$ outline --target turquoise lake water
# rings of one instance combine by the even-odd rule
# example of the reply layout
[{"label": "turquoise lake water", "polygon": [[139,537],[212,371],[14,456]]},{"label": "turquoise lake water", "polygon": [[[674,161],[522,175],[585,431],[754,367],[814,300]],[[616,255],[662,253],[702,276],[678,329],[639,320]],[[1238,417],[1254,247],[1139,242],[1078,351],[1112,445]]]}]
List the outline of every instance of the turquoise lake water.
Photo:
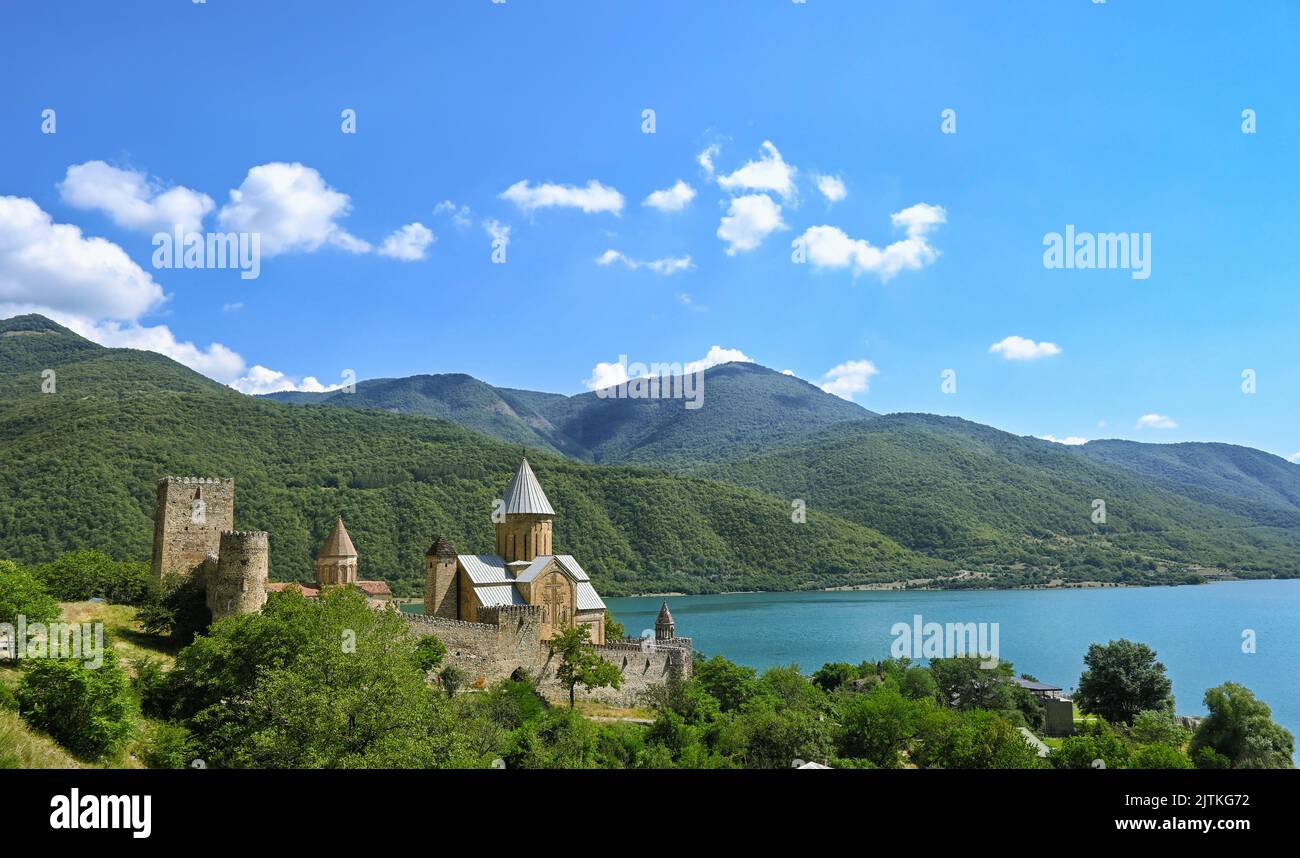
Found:
[{"label": "turquoise lake water", "polygon": [[[1017,674],[1026,672],[1069,691],[1077,685],[1088,645],[1124,637],[1153,647],[1172,678],[1178,714],[1204,714],[1203,691],[1228,680],[1246,685],[1271,706],[1275,719],[1300,737],[1300,580],[1236,582],[1179,587],[1088,589],[963,591],[858,591],[771,593],[668,597],[679,636],[692,637],[696,650],[757,668],[796,663],[808,674],[827,662],[890,658],[891,627],[898,622],[911,624],[916,613],[929,623],[999,623],[1000,658],[1012,661]],[[652,628],[662,597],[605,598],[630,636]],[[1255,631],[1256,654],[1242,653],[1243,630]]]}]

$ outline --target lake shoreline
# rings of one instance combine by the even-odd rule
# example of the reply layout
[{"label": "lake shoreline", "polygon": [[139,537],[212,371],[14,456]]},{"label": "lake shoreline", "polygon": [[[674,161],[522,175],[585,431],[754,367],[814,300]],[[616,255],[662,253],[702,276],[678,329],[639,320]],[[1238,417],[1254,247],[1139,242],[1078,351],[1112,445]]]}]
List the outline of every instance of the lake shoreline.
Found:
[{"label": "lake shoreline", "polygon": [[[933,579],[923,579],[908,581],[839,585],[828,587],[785,590],[756,590],[701,592],[650,592],[610,595],[609,598],[664,598],[690,596],[836,592],[961,592],[993,591],[1004,592],[1043,590],[1146,589],[1168,587],[1197,587],[1211,584],[1295,580],[1282,577],[1254,578],[1241,578],[1233,576],[1217,576],[1200,581],[1190,582],[1159,582],[1145,583],[1090,581],[1052,582],[1041,584],[1027,584],[1004,586],[946,586],[927,583]],[[968,578],[948,580],[973,580]]]}]

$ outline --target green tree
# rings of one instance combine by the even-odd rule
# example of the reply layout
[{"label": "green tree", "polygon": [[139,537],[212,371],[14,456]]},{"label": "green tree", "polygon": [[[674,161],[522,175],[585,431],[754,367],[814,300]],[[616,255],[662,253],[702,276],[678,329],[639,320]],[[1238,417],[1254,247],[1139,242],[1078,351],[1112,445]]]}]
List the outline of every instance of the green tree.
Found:
[{"label": "green tree", "polygon": [[1059,747],[1050,752],[1049,761],[1054,768],[1079,769],[1097,767],[1097,761],[1112,769],[1125,767],[1129,763],[1130,749],[1110,726],[1103,723],[1088,728],[1080,734],[1065,738]]},{"label": "green tree", "polygon": [[998,661],[996,665],[989,667],[982,666],[987,662],[978,657],[958,657],[942,659],[932,659],[930,666],[930,671],[935,682],[940,703],[964,710],[979,708],[993,710],[1007,709],[1011,705],[1013,685],[1010,681],[1013,671],[1011,663],[1006,661]]},{"label": "green tree", "polygon": [[1187,755],[1177,748],[1163,743],[1156,743],[1143,746],[1131,755],[1128,764],[1128,768],[1135,769],[1190,769],[1194,767],[1192,761]]},{"label": "green tree", "polygon": [[600,687],[612,687],[617,689],[621,686],[622,674],[618,666],[601,658],[590,646],[590,630],[588,626],[579,624],[562,630],[550,639],[550,650],[561,659],[556,671],[556,678],[568,689],[570,709],[575,705],[575,689],[579,683],[589,690]]},{"label": "green tree", "polygon": [[718,701],[721,711],[726,712],[736,711],[757,692],[757,672],[752,668],[736,664],[721,656],[715,656],[710,659],[698,661],[693,668],[693,677],[701,687]]},{"label": "green tree", "polygon": [[1204,701],[1210,714],[1197,726],[1188,751],[1199,767],[1219,768],[1225,760],[1231,768],[1277,769],[1293,767],[1294,737],[1289,731],[1272,720],[1270,707],[1242,685],[1230,682],[1206,691]]},{"label": "green tree", "polygon": [[840,688],[850,681],[859,678],[861,674],[858,667],[845,661],[825,664],[812,675],[812,682],[825,692],[832,692]]},{"label": "green tree", "polygon": [[154,590],[151,597],[137,610],[137,618],[146,632],[157,635],[166,635],[175,643],[182,646],[189,644],[196,636],[210,628],[211,614],[207,606],[205,588],[193,577],[172,577]]},{"label": "green tree", "polygon": [[153,586],[152,571],[147,563],[116,561],[103,552],[96,550],[79,550],[62,555],[52,562],[38,567],[36,571],[52,594],[61,601],[80,601],[97,597],[119,604],[139,605],[149,601]]},{"label": "green tree", "polygon": [[1105,645],[1092,644],[1084,660],[1086,667],[1080,678],[1075,699],[1085,711],[1098,715],[1110,722],[1128,724],[1143,710],[1173,711],[1172,684],[1165,671],[1165,666],[1157,660],[1155,651],[1144,644],[1122,639]]},{"label": "green tree", "polygon": [[424,635],[417,641],[415,649],[416,664],[427,674],[437,669],[445,657],[447,652],[446,646],[434,635]]},{"label": "green tree", "polygon": [[[60,617],[60,608],[56,600],[48,594],[42,582],[31,572],[8,560],[0,560],[0,623],[16,624],[19,616],[25,617],[28,623],[48,623]],[[9,647],[0,645],[0,654],[7,652]]]},{"label": "green tree", "polygon": [[1143,710],[1134,717],[1129,732],[1130,737],[1135,741],[1144,745],[1162,744],[1174,748],[1180,748],[1189,742],[1191,731],[1179,725],[1174,719],[1172,712],[1168,710]]},{"label": "green tree", "polygon": [[955,769],[1023,769],[1040,768],[1045,765],[1015,726],[1008,719],[997,713],[985,710],[959,711],[931,708],[920,725],[912,756],[913,760],[921,767]]},{"label": "green tree", "polygon": [[894,688],[879,686],[865,694],[850,695],[841,707],[838,749],[841,756],[867,760],[879,768],[900,768],[902,761],[901,756],[919,729],[921,721],[927,711],[925,703],[907,698]]},{"label": "green tree", "polygon": [[[372,610],[363,594],[353,588],[329,588],[314,602],[297,595],[267,605],[272,616],[246,615],[250,625],[266,627],[286,623],[296,634],[297,645],[291,654],[277,652],[253,674],[252,681],[231,698],[200,710],[189,722],[210,765],[277,768],[374,768],[437,767],[469,763],[471,758],[456,727],[454,713],[428,684],[417,662],[416,643],[405,620],[395,612]],[[224,638],[237,649],[261,637],[275,641],[275,635],[248,634],[247,627],[224,620],[214,625],[211,637]],[[225,683],[229,677],[218,672],[217,679]]]},{"label": "green tree", "polygon": [[100,667],[89,667],[82,659],[34,659],[26,662],[17,693],[20,714],[29,725],[48,734],[74,754],[88,760],[97,760],[113,756],[125,746],[133,731],[128,675],[121,667],[114,647],[106,642]]},{"label": "green tree", "polygon": [[620,639],[626,636],[626,631],[624,625],[615,618],[612,612],[607,609],[604,615],[604,632],[606,641],[612,641]]},{"label": "green tree", "polygon": [[454,697],[457,691],[464,683],[467,677],[464,670],[454,664],[446,664],[438,674],[439,681],[448,698]]}]

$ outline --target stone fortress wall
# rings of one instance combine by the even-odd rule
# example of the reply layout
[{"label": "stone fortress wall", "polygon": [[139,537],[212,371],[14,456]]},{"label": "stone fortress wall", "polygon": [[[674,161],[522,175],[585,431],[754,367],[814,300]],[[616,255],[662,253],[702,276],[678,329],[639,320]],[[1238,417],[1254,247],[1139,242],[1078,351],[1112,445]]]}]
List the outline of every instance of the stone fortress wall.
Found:
[{"label": "stone fortress wall", "polygon": [[[468,688],[483,689],[498,681],[514,677],[535,680],[539,692],[554,702],[568,702],[568,691],[554,676],[559,661],[552,653],[547,642],[540,640],[542,607],[530,605],[480,609],[479,617],[487,621],[473,623],[418,614],[405,614],[414,635],[435,635],[448,648],[445,663],[455,665],[466,673]],[[687,678],[691,675],[692,643],[690,638],[649,641],[626,639],[593,648],[601,658],[618,666],[623,674],[621,689],[601,688],[588,691],[578,685],[575,698],[626,707],[640,704],[645,691],[674,677]]]}]

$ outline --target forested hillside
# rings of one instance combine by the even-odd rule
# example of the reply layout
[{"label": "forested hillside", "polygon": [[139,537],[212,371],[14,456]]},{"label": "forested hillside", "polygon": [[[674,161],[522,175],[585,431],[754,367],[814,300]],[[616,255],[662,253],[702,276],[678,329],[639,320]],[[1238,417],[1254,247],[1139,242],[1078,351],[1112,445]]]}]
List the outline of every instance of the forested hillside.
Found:
[{"label": "forested hillside", "polygon": [[[520,449],[435,419],[339,408],[295,407],[244,396],[151,352],[59,346],[80,339],[53,323],[25,317],[0,323],[0,361],[24,370],[0,374],[0,453],[6,465],[0,477],[0,556],[34,564],[76,548],[99,548],[119,558],[149,558],[156,482],[163,475],[218,475],[236,478],[236,527],[271,532],[273,578],[310,580],[314,557],[336,515],[343,514],[360,552],[363,575],[388,580],[401,592],[417,593],[423,582],[423,554],[436,533],[446,533],[460,552],[488,552],[494,544],[490,510],[518,464]],[[793,589],[930,574],[948,569],[950,564],[910,552],[872,529],[817,512],[804,525],[791,522],[789,501],[731,485],[642,469],[600,467],[530,452],[530,458],[557,512],[556,550],[577,555],[603,592],[611,594],[665,590]],[[41,393],[41,363],[57,369],[57,393]]]}]

